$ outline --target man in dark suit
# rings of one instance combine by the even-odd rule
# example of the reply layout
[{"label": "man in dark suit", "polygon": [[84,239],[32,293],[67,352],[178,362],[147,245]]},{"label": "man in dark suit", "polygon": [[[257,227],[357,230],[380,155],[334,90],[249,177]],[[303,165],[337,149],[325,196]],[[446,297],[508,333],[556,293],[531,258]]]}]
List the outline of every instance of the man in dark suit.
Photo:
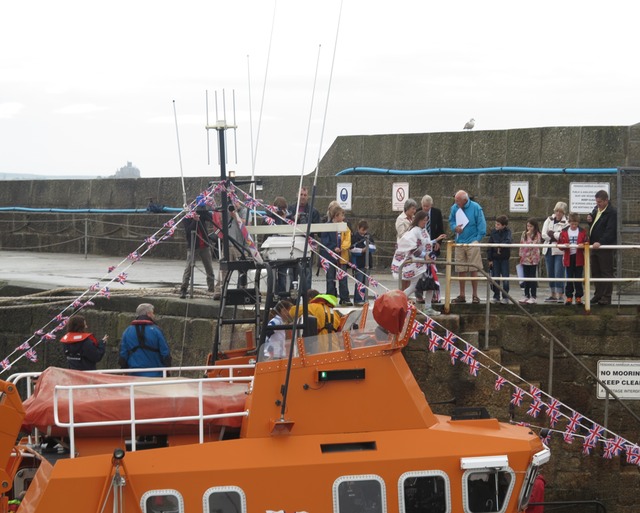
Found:
[{"label": "man in dark suit", "polygon": [[[587,217],[589,227],[591,278],[614,278],[614,261],[615,249],[601,249],[600,245],[617,245],[617,212],[609,202],[608,193],[604,190],[600,190],[595,194],[596,207]],[[591,300],[591,304],[607,305],[611,303],[611,299],[613,286],[612,282],[595,282],[595,294]]]},{"label": "man in dark suit", "polygon": [[[441,235],[444,234],[444,225],[441,211],[433,206],[433,201],[432,197],[428,195],[424,195],[421,200],[421,209],[427,213],[427,223],[425,228],[429,234],[431,239],[434,240]],[[436,241],[433,245],[435,255],[440,256],[440,244]],[[435,290],[432,302],[439,303],[439,290]],[[416,291],[417,302],[422,303],[424,302],[421,292]]]}]

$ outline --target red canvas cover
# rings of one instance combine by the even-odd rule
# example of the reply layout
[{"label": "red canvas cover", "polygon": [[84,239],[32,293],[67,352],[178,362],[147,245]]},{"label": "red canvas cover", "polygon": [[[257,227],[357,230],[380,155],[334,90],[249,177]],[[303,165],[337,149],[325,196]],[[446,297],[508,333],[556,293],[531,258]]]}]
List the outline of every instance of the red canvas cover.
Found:
[{"label": "red canvas cover", "polygon": [[[23,428],[28,431],[36,427],[48,436],[66,436],[69,430],[54,425],[53,394],[55,385],[82,385],[153,381],[160,383],[168,379],[161,378],[136,377],[95,373],[51,367],[43,372],[38,379],[34,394],[24,402],[25,414]],[[198,382],[167,385],[157,385],[140,387],[135,389],[135,418],[140,419],[198,415]],[[73,394],[74,422],[91,422],[130,419],[130,402],[129,387],[95,389],[75,390]],[[244,411],[248,383],[203,382],[203,411],[204,415],[238,412]],[[198,419],[184,421],[147,424],[137,424],[136,434],[175,434],[198,433]],[[122,426],[79,427],[75,432],[76,436],[109,436],[127,434],[131,431],[128,425]],[[60,422],[69,422],[68,392],[58,393],[58,409]],[[239,427],[243,417],[204,420],[205,426],[212,427],[218,426]]]},{"label": "red canvas cover", "polygon": [[388,332],[395,335],[401,333],[403,329],[405,320],[409,307],[407,297],[402,290],[394,290],[383,294],[376,299],[374,303],[373,314],[375,321],[384,329]]}]

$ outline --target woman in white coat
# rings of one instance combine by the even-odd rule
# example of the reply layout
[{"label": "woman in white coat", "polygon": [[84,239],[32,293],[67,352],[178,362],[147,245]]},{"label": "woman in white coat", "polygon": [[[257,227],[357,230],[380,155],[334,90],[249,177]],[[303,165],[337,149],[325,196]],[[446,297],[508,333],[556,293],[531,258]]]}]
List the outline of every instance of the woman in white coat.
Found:
[{"label": "woman in white coat", "polygon": [[566,216],[567,210],[567,204],[563,202],[557,202],[554,208],[553,214],[546,218],[541,232],[543,243],[550,246],[543,249],[547,272],[547,277],[559,279],[558,280],[549,282],[551,294],[544,302],[553,302],[564,303],[564,286],[565,270],[563,264],[563,250],[557,248],[557,241],[563,228],[568,227],[568,220]]}]

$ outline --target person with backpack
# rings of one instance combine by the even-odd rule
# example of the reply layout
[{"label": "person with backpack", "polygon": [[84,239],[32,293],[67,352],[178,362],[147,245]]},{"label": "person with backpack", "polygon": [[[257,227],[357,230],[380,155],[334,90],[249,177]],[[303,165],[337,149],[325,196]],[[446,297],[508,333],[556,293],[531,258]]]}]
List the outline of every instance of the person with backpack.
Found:
[{"label": "person with backpack", "polygon": [[[120,368],[128,369],[170,367],[172,362],[171,353],[162,330],[156,324],[153,304],[143,303],[136,308],[136,318],[123,333],[120,347],[119,362]],[[162,377],[162,371],[135,372],[135,376]]]}]

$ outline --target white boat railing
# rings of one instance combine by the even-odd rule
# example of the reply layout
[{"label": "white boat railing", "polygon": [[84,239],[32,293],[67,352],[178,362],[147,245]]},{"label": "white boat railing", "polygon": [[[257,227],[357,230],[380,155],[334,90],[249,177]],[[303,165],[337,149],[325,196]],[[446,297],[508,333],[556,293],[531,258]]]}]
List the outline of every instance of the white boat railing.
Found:
[{"label": "white boat railing", "polygon": [[[197,366],[173,368],[112,369],[85,372],[108,374],[130,374],[136,372],[163,371],[164,375],[168,373],[188,370],[203,371],[212,370],[228,372],[227,376],[208,378],[158,378],[142,381],[105,384],[71,385],[55,385],[53,393],[53,410],[54,422],[57,427],[67,428],[69,435],[69,449],[71,458],[76,457],[76,429],[95,427],[120,426],[130,426],[131,440],[131,451],[137,451],[137,425],[174,422],[198,421],[199,444],[204,442],[205,429],[205,421],[210,420],[248,416],[249,411],[217,414],[204,414],[203,383],[247,383],[251,388],[253,376],[240,376],[236,373],[242,369],[255,369],[255,364],[237,365]],[[136,391],[148,387],[162,387],[185,384],[190,385],[197,384],[198,413],[190,415],[136,418]],[[74,401],[74,393],[82,390],[119,389],[128,389],[129,403],[129,418],[105,421],[79,422],[75,420]],[[9,377],[8,381],[16,384],[23,380],[27,381],[27,396],[31,396],[32,384],[42,372],[17,373]],[[62,421],[60,417],[61,395],[67,393],[69,422]]]}]

